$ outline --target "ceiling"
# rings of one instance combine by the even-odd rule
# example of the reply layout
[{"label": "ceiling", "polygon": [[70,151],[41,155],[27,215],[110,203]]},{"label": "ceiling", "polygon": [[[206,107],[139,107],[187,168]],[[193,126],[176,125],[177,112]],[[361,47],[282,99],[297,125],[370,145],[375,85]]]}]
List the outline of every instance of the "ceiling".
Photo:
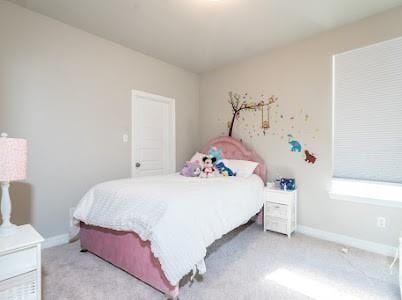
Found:
[{"label": "ceiling", "polygon": [[383,11],[402,4],[402,0],[199,0],[8,0],[22,6],[143,53],[194,72],[200,73],[262,52],[360,19]]}]

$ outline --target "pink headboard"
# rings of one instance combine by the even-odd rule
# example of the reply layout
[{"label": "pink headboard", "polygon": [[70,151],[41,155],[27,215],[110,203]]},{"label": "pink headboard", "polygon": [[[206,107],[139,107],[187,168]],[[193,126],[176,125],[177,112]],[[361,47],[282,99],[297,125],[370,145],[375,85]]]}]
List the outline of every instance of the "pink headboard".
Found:
[{"label": "pink headboard", "polygon": [[209,149],[214,146],[222,150],[223,158],[230,159],[234,159],[254,161],[259,163],[257,167],[254,172],[257,176],[258,175],[263,181],[265,185],[267,177],[266,166],[264,160],[254,151],[247,149],[244,144],[237,140],[231,137],[225,136],[221,136],[211,140],[202,148],[201,153],[208,153]]}]

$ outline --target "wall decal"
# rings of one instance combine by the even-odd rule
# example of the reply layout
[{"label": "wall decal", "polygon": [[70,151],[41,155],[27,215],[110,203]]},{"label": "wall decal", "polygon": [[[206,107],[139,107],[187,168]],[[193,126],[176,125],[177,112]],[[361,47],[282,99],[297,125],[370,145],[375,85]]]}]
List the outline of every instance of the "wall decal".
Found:
[{"label": "wall decal", "polygon": [[[229,101],[228,101],[232,108],[232,117],[231,121],[228,121],[228,127],[229,131],[227,135],[232,136],[235,121],[239,119],[241,111],[249,111],[254,112],[255,116],[257,111],[261,111],[261,127],[265,136],[265,130],[270,129],[270,113],[271,105],[275,103],[278,99],[277,97],[271,96],[265,100],[261,100],[257,102],[251,100],[248,102],[245,100],[240,100],[247,98],[247,92],[242,96],[233,92],[229,92]],[[261,98],[264,98],[264,95],[261,95]],[[244,118],[241,119],[244,120]]]},{"label": "wall decal", "polygon": [[302,147],[300,143],[296,140],[292,140],[288,142],[291,147],[291,152],[301,152]]},{"label": "wall decal", "polygon": [[311,164],[315,164],[315,163],[317,159],[315,155],[311,153],[307,150],[304,151],[305,155],[305,161],[310,164],[311,162]]},{"label": "wall decal", "polygon": [[[230,105],[232,114],[223,118],[219,113],[219,123],[222,124],[221,130],[226,131],[229,136],[235,135],[239,138],[243,138],[245,142],[250,142],[254,139],[269,139],[273,143],[284,146],[289,147],[290,153],[297,156],[296,158],[302,160],[308,165],[315,165],[318,160],[316,154],[306,149],[312,149],[316,147],[316,143],[320,135],[320,130],[317,126],[316,121],[306,107],[301,106],[297,107],[284,105],[281,101],[277,101],[279,97],[271,96],[264,96],[267,94],[255,94],[258,96],[253,96],[247,93],[242,93],[229,92],[228,102]],[[229,116],[230,120],[226,122]]]}]

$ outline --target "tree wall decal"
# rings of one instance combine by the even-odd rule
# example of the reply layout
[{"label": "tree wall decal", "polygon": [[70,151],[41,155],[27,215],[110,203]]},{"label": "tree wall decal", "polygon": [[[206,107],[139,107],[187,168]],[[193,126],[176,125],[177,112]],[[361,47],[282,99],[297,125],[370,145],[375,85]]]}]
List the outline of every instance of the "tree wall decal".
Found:
[{"label": "tree wall decal", "polygon": [[[270,111],[271,105],[275,103],[279,99],[273,95],[266,100],[261,100],[258,102],[248,102],[245,100],[241,100],[242,96],[233,92],[229,92],[229,99],[228,101],[232,108],[232,113],[233,113],[231,121],[229,121],[228,125],[229,131],[228,135],[232,136],[235,120],[239,119],[241,111],[257,111],[257,110],[261,111],[261,127],[264,131],[270,128]],[[265,107],[267,115],[265,120],[264,116],[264,111]]]}]

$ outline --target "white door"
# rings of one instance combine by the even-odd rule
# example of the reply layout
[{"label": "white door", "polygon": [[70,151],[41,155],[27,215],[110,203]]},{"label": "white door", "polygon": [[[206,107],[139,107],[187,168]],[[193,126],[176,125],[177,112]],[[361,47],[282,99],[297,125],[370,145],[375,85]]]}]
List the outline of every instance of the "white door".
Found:
[{"label": "white door", "polygon": [[175,103],[173,99],[138,91],[133,91],[132,98],[132,176],[162,175],[175,172]]}]

